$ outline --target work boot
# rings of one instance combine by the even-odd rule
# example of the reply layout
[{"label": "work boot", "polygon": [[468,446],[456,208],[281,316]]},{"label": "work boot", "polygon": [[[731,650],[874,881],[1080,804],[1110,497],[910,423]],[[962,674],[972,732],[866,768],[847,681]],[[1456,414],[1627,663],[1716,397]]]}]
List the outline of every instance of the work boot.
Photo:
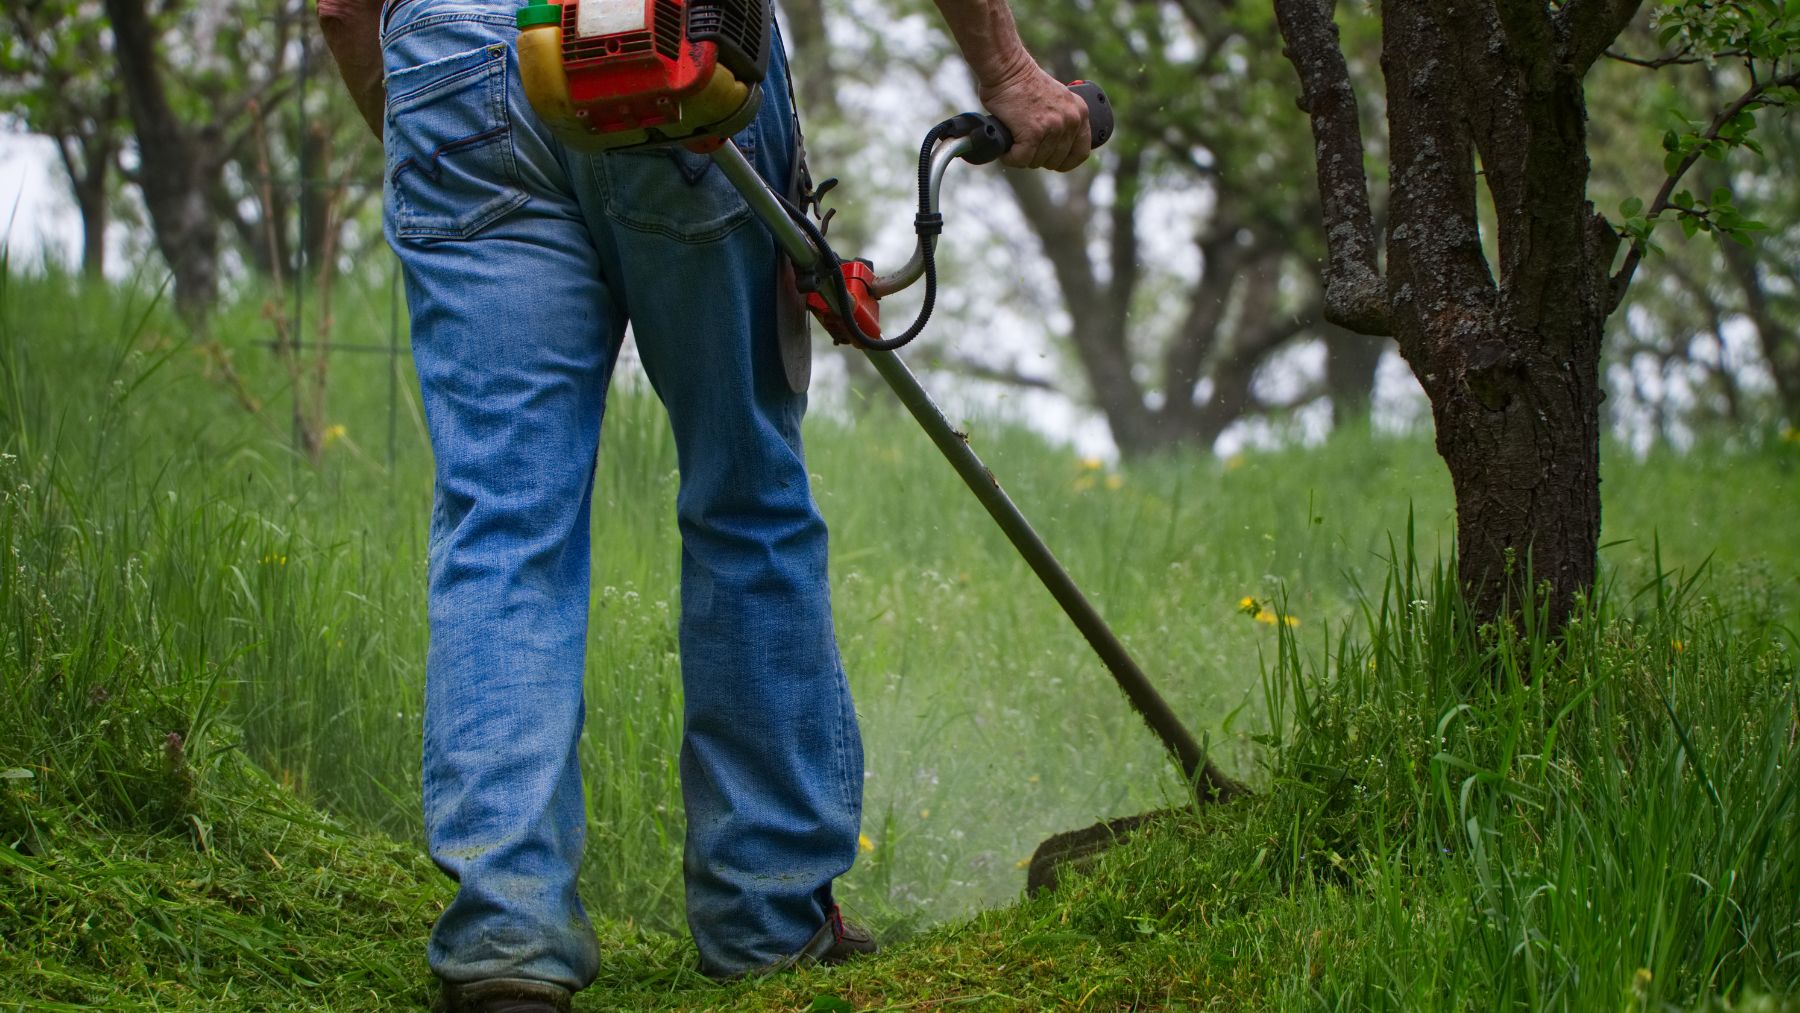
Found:
[{"label": "work boot", "polygon": [[457,984],[443,983],[439,1009],[444,1013],[570,1013],[571,999],[568,991],[554,984],[524,979],[491,979]]},{"label": "work boot", "polygon": [[871,932],[859,925],[845,921],[838,906],[833,905],[828,913],[826,922],[797,953],[784,962],[783,966],[809,966],[813,964],[839,965],[856,956],[877,953],[878,945]]}]

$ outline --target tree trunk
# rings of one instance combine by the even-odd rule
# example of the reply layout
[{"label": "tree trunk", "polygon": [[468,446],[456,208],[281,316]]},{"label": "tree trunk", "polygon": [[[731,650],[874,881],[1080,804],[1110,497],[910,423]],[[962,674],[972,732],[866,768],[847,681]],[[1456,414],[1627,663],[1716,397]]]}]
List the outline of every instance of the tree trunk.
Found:
[{"label": "tree trunk", "polygon": [[[1329,4],[1316,0],[1276,0],[1278,15],[1313,123],[1330,244],[1327,314],[1337,322],[1369,334],[1392,333],[1431,401],[1439,449],[1456,492],[1458,569],[1474,613],[1490,621],[1543,607],[1553,628],[1561,626],[1596,575],[1599,526],[1599,347],[1616,286],[1609,273],[1619,238],[1585,198],[1589,169],[1582,81],[1593,62],[1630,19],[1641,0],[1571,0],[1558,10],[1537,3],[1473,2],[1450,11],[1434,0],[1386,0],[1381,11],[1392,181],[1385,281],[1378,271],[1355,104]],[[1481,241],[1476,203],[1479,182],[1492,193],[1498,230],[1499,278],[1493,277]]]},{"label": "tree trunk", "polygon": [[[1523,29],[1509,34],[1496,15],[1456,16],[1422,0],[1389,4],[1384,17],[1384,74],[1388,81],[1395,175],[1418,183],[1395,192],[1389,234],[1389,297],[1397,339],[1432,400],[1438,447],[1452,477],[1457,509],[1459,569],[1469,603],[1484,619],[1538,605],[1539,586],[1547,588],[1549,621],[1560,626],[1596,574],[1599,525],[1599,350],[1610,297],[1609,267],[1618,242],[1584,197],[1589,170],[1580,76],[1532,49]],[[1496,289],[1481,248],[1476,224],[1473,156],[1477,147],[1498,214],[1502,284]]]},{"label": "tree trunk", "polygon": [[89,280],[99,280],[104,278],[106,253],[105,245],[108,220],[103,197],[92,206],[85,198],[78,197],[82,222],[83,238],[82,275]]},{"label": "tree trunk", "polygon": [[788,32],[787,43],[793,66],[792,78],[802,112],[822,120],[836,121],[842,114],[837,99],[837,76],[831,51],[823,0],[788,0],[781,5],[786,17]]},{"label": "tree trunk", "polygon": [[1490,618],[1540,604],[1538,590],[1548,585],[1550,620],[1558,625],[1568,616],[1576,594],[1591,586],[1596,574],[1599,525],[1599,381],[1596,355],[1575,367],[1546,353],[1546,346],[1577,340],[1598,347],[1600,328],[1571,319],[1567,332],[1475,336],[1470,354],[1438,356],[1438,382],[1432,398],[1438,448],[1452,479],[1456,503],[1459,570],[1469,602],[1480,617]]},{"label": "tree trunk", "polygon": [[[1160,375],[1146,376],[1133,356],[1132,303],[1139,291],[1143,254],[1136,220],[1145,153],[1128,149],[1121,154],[1112,175],[1115,195],[1110,209],[1106,272],[1089,253],[1088,233],[1100,214],[1086,186],[1067,186],[1057,196],[1036,172],[1005,173],[1019,208],[1049,259],[1071,321],[1070,344],[1089,387],[1089,400],[1104,416],[1115,443],[1126,457],[1138,457],[1182,446],[1209,451],[1226,428],[1243,417],[1292,407],[1266,404],[1253,394],[1254,374],[1275,350],[1316,324],[1320,307],[1315,303],[1288,310],[1277,307],[1288,249],[1270,222],[1245,223],[1220,211],[1199,240],[1203,275],[1185,296],[1186,312],[1159,358]],[[1217,201],[1227,209],[1243,202],[1224,190]],[[1197,393],[1211,380],[1210,397],[1197,404]]]},{"label": "tree trunk", "polygon": [[1791,327],[1785,325],[1774,313],[1760,268],[1753,253],[1733,242],[1719,242],[1729,271],[1744,295],[1744,312],[1756,331],[1759,347],[1770,371],[1787,423],[1800,428],[1800,343]]},{"label": "tree trunk", "polygon": [[[90,280],[104,278],[105,260],[105,235],[110,219],[108,201],[110,180],[119,144],[109,129],[86,135],[59,134],[54,137],[70,189],[82,221],[83,242],[82,253],[82,274]],[[103,117],[101,122],[108,122],[111,117]]]},{"label": "tree trunk", "polygon": [[1371,419],[1373,397],[1380,361],[1389,343],[1385,339],[1361,334],[1328,324],[1322,327],[1326,349],[1325,384],[1330,403],[1332,428],[1337,430],[1352,426],[1366,426]]},{"label": "tree trunk", "polygon": [[106,233],[109,222],[107,169],[95,169],[91,164],[87,170],[71,177],[71,187],[82,222],[83,243],[82,250],[82,274],[91,281],[104,278],[106,254]]},{"label": "tree trunk", "polygon": [[140,186],[159,250],[174,275],[176,309],[191,323],[201,323],[216,299],[218,291],[218,235],[206,197],[216,181],[221,143],[215,128],[189,129],[172,110],[164,85],[157,36],[144,0],[105,0],[105,8],[113,29],[115,51],[138,145]]}]

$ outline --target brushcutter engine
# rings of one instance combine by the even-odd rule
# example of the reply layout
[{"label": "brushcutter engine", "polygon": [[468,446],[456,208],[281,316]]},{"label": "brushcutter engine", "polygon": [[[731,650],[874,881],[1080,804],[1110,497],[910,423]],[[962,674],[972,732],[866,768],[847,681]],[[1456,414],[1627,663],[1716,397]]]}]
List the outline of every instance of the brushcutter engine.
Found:
[{"label": "brushcutter engine", "polygon": [[526,95],[537,114],[567,146],[584,151],[610,150],[684,141],[703,151],[747,126],[758,111],[769,60],[773,0],[534,0],[517,11],[519,68]]},{"label": "brushcutter engine", "polygon": [[[750,124],[759,108],[770,56],[774,0],[531,0],[517,12],[519,61],[523,87],[536,114],[567,146],[592,152],[676,143],[711,156],[792,261],[796,287],[835,341],[871,351],[893,351],[914,339],[928,323],[936,298],[935,244],[944,224],[938,209],[938,186],[950,160],[990,163],[1010,149],[1013,138],[1001,120],[984,113],[962,113],[932,127],[921,146],[918,165],[917,245],[912,258],[894,274],[878,275],[867,260],[840,258],[824,237],[823,224],[811,221],[821,196],[837,181],[803,185],[798,203],[770,189],[729,138]],[[879,300],[922,279],[926,282],[922,305],[912,325],[893,337],[881,336]],[[1102,90],[1088,81],[1069,85],[1088,104],[1091,145],[1099,148],[1113,133],[1112,109]]]}]

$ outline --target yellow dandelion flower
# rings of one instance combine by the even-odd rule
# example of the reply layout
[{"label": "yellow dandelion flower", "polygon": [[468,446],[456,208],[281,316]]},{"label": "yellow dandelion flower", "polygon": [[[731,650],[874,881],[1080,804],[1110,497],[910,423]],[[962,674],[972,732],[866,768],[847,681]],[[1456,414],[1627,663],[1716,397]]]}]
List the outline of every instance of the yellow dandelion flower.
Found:
[{"label": "yellow dandelion flower", "polygon": [[1086,471],[1098,471],[1104,466],[1104,462],[1098,457],[1091,456],[1083,458],[1080,462],[1081,468]]},{"label": "yellow dandelion flower", "polygon": [[1291,629],[1300,625],[1300,620],[1297,616],[1287,615],[1282,618],[1285,625]]},{"label": "yellow dandelion flower", "polygon": [[1245,614],[1253,616],[1261,610],[1260,603],[1253,597],[1249,596],[1245,596],[1238,601],[1237,609]]},{"label": "yellow dandelion flower", "polygon": [[919,819],[927,819],[930,817],[931,811],[928,807],[919,811]]},{"label": "yellow dandelion flower", "polygon": [[1270,625],[1274,625],[1277,621],[1276,614],[1264,609],[1259,609],[1255,614],[1253,618],[1258,622]]},{"label": "yellow dandelion flower", "polygon": [[1015,864],[1015,868],[1020,869],[1028,869],[1031,859],[1027,857],[1018,860]]},{"label": "yellow dandelion flower", "polygon": [[347,427],[342,424],[332,424],[323,429],[322,438],[323,445],[328,446],[337,441],[344,439],[347,435]]},{"label": "yellow dandelion flower", "polygon": [[1111,474],[1106,477],[1104,484],[1105,488],[1109,490],[1115,491],[1123,487],[1124,483],[1123,476],[1116,474]]},{"label": "yellow dandelion flower", "polygon": [[1072,486],[1075,492],[1084,493],[1092,490],[1095,486],[1095,481],[1091,475],[1084,475],[1076,480]]},{"label": "yellow dandelion flower", "polygon": [[859,834],[858,841],[859,848],[864,851],[871,852],[875,849],[874,844],[867,834]]}]

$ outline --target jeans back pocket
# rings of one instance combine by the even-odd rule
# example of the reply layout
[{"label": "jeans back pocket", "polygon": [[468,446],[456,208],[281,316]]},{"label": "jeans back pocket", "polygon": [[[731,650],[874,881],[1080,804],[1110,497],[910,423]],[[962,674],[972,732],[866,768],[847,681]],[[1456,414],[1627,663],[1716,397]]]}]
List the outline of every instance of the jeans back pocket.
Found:
[{"label": "jeans back pocket", "polygon": [[467,239],[526,201],[514,158],[507,98],[509,75],[508,46],[494,43],[429,62],[396,70],[388,75],[387,180],[390,215],[395,237],[403,239]]},{"label": "jeans back pocket", "polygon": [[[695,244],[717,241],[751,219],[751,209],[734,185],[714,166],[708,156],[695,153],[677,145],[617,151],[603,157],[607,183],[606,210],[613,221],[635,231],[665,236],[682,243]],[[738,143],[754,151],[755,135],[747,131],[739,135]]]}]

